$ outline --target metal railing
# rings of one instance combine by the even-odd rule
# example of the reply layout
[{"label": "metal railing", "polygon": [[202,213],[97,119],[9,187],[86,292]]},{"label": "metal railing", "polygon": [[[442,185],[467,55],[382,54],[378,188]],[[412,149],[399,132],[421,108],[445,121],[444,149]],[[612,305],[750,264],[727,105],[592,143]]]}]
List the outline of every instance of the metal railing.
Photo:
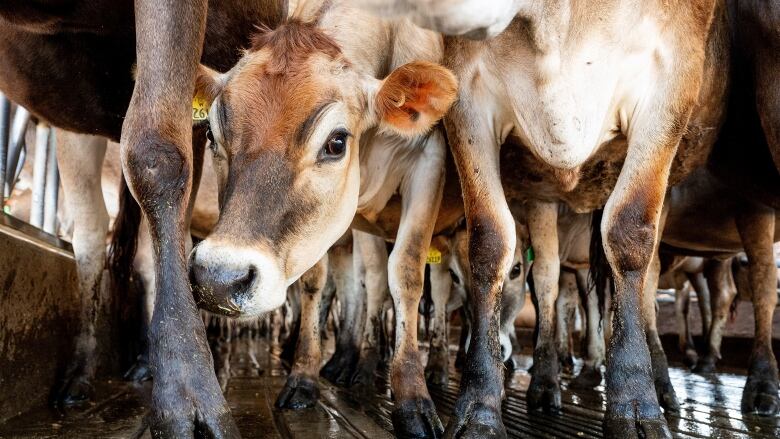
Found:
[{"label": "metal railing", "polygon": [[7,201],[13,193],[28,157],[28,146],[26,142],[26,135],[31,123],[35,124],[35,145],[33,161],[30,214],[29,218],[19,218],[27,221],[32,225],[52,235],[57,235],[57,217],[59,182],[59,174],[56,155],[56,130],[42,122],[35,122],[25,108],[14,104],[0,93],[0,181],[3,185],[0,195],[0,202],[4,212],[9,213]]}]

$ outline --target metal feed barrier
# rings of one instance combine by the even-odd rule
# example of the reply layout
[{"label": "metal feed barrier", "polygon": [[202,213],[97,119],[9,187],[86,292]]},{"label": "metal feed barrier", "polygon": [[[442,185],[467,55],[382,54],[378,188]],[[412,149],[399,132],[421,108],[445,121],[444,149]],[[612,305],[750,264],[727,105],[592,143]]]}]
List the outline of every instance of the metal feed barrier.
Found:
[{"label": "metal feed barrier", "polygon": [[53,235],[57,235],[57,217],[59,181],[56,153],[56,130],[43,122],[33,122],[30,113],[24,108],[13,103],[0,93],[0,182],[4,182],[3,189],[0,193],[0,203],[3,207],[4,212],[8,213],[6,202],[13,193],[28,155],[26,136],[29,125],[35,123],[35,146],[33,161],[32,198],[28,222],[35,227]]}]

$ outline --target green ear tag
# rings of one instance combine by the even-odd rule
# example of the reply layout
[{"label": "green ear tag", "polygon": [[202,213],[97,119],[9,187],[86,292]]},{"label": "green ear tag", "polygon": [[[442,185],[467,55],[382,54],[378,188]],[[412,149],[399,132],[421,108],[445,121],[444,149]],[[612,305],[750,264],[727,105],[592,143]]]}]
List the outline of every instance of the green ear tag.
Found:
[{"label": "green ear tag", "polygon": [[529,262],[533,262],[534,260],[534,254],[533,247],[529,247],[526,252],[526,260]]}]

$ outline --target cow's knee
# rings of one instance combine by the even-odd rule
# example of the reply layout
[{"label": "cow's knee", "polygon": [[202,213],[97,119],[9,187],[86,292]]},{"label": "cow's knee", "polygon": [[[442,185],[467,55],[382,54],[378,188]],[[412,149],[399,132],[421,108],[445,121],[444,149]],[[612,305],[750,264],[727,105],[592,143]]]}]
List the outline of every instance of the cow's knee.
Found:
[{"label": "cow's knee", "polygon": [[655,225],[645,214],[641,208],[630,206],[626,206],[616,210],[613,215],[607,217],[612,219],[602,224],[602,231],[605,236],[605,248],[613,268],[618,274],[623,273],[643,271],[648,267],[653,254],[655,235]]},{"label": "cow's knee", "polygon": [[122,149],[123,170],[133,195],[147,214],[152,214],[170,207],[172,202],[177,203],[183,201],[189,190],[192,170],[191,158],[187,151],[172,141],[165,138],[156,131],[148,131],[127,142]]}]

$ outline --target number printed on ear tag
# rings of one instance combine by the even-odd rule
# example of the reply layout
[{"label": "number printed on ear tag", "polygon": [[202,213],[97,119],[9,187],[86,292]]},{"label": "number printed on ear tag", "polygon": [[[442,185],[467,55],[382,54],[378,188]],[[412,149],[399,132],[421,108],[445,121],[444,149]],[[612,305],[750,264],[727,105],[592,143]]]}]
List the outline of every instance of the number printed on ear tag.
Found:
[{"label": "number printed on ear tag", "polygon": [[429,247],[428,253],[426,261],[427,264],[440,264],[442,261],[442,256],[441,252],[437,249],[433,247]]},{"label": "number printed on ear tag", "polygon": [[204,121],[208,119],[208,115],[209,105],[206,99],[200,95],[196,95],[192,101],[192,121]]}]

